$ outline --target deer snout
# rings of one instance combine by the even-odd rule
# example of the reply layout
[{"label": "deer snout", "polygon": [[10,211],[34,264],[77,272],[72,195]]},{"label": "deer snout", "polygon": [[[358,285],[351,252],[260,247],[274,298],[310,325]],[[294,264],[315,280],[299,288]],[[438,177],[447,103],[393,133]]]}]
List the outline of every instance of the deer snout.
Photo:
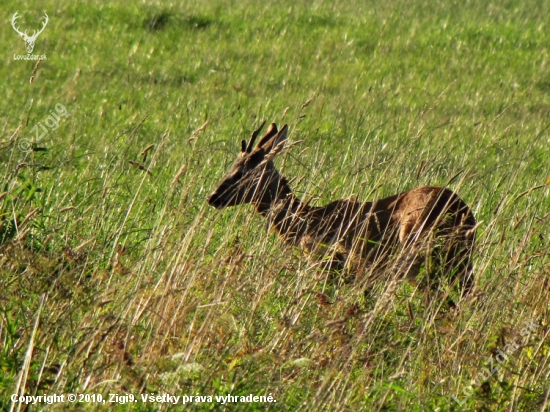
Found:
[{"label": "deer snout", "polygon": [[216,209],[220,209],[224,207],[224,203],[223,205],[221,194],[216,191],[209,196],[207,200],[209,205],[215,207]]},{"label": "deer snout", "polygon": [[225,191],[223,187],[219,187],[209,196],[208,197],[208,205],[213,206],[217,209],[222,209],[225,207],[229,206],[230,202],[228,200],[228,194],[226,190]]},{"label": "deer snout", "polygon": [[235,200],[237,196],[237,192],[235,186],[235,182],[231,180],[224,179],[212,193],[208,198],[208,204],[218,209],[221,209],[235,204]]}]

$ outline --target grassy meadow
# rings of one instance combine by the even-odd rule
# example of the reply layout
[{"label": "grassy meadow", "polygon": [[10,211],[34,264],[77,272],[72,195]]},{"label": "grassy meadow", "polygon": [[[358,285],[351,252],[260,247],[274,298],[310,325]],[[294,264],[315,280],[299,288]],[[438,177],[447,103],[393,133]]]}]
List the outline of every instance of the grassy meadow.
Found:
[{"label": "grassy meadow", "polygon": [[[169,410],[169,404],[141,401],[141,395],[272,396],[277,402],[227,403],[193,401],[175,410],[370,411],[538,411],[550,410],[550,195],[550,3],[536,0],[474,1],[319,1],[225,2],[220,0],[68,2],[3,0],[1,7],[0,90],[0,410]],[[479,223],[475,256],[475,291],[450,308],[443,302],[425,300],[422,289],[406,282],[380,285],[370,297],[352,283],[327,281],[327,275],[308,264],[301,251],[283,244],[250,205],[218,211],[205,201],[238,153],[241,139],[247,139],[262,120],[291,125],[290,142],[302,141],[276,159],[297,195],[319,205],[340,198],[376,199],[423,185],[449,185],[471,206]],[[71,394],[133,395],[139,402],[41,404],[30,407],[10,401],[11,395]],[[17,10],[21,30],[37,28],[45,11],[50,21],[37,39],[33,53],[47,55],[42,62],[15,60],[13,55],[26,54],[24,42],[10,25]],[[488,375],[488,358],[494,359],[525,330],[525,322],[538,326]],[[45,123],[61,104],[67,115]]]}]

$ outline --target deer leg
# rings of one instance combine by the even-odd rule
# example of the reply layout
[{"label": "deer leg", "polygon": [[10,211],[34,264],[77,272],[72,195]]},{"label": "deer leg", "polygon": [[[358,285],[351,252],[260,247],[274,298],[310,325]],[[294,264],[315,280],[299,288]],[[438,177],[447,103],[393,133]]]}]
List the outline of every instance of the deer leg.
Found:
[{"label": "deer leg", "polygon": [[455,241],[450,247],[445,256],[445,266],[446,272],[450,275],[449,278],[454,284],[458,280],[463,296],[467,295],[471,290],[473,286],[473,268],[471,256],[471,246],[465,242],[459,242]]}]

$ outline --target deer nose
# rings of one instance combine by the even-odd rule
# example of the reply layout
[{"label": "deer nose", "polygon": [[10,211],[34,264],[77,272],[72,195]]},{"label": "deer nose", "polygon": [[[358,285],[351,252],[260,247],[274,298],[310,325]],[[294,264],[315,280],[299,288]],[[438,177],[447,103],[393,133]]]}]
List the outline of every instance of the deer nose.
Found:
[{"label": "deer nose", "polygon": [[208,198],[207,200],[208,204],[217,208],[221,207],[220,198],[219,194],[217,192],[213,192]]}]

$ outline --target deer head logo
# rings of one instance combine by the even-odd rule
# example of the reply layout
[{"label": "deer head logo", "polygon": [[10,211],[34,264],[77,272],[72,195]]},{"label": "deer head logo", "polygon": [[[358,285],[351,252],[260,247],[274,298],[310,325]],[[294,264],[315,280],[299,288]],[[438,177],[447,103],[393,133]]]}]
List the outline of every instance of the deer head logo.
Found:
[{"label": "deer head logo", "polygon": [[42,27],[38,32],[34,30],[31,36],[27,35],[27,31],[21,32],[16,25],[16,20],[20,17],[16,11],[12,18],[12,26],[17,33],[21,36],[26,43],[26,49],[28,54],[32,53],[37,38],[45,28],[49,20],[48,14],[44,13],[44,19]]}]

